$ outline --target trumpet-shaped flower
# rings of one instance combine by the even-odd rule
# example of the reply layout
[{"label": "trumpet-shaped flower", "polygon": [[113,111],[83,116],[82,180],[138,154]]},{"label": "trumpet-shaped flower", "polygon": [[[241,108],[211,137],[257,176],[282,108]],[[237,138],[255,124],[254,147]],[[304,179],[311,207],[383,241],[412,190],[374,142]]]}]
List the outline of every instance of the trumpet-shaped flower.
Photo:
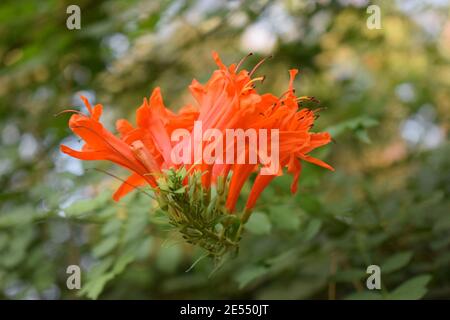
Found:
[{"label": "trumpet-shaped flower", "polygon": [[[293,177],[291,192],[296,193],[303,160],[333,171],[330,165],[309,155],[311,151],[330,142],[331,138],[327,132],[317,133],[310,132],[318,112],[299,107],[301,101],[313,99],[309,97],[296,97],[293,83],[298,70],[290,70],[290,80],[288,89],[280,98],[270,93],[261,94],[256,91],[256,82],[265,80],[263,76],[252,78],[259,64],[250,72],[244,69],[240,70],[240,64],[224,65],[216,52],[212,54],[218,68],[204,85],[193,79],[189,89],[197,104],[184,106],[176,113],[167,108],[164,104],[160,88],[155,88],[149,99],[145,98],[136,112],[136,126],[122,118],[116,122],[117,135],[110,132],[99,122],[103,107],[99,104],[92,107],[86,98],[82,98],[88,110],[88,115],[75,110],[69,121],[69,128],[86,143],[79,152],[62,144],[61,151],[80,160],[108,160],[130,171],[130,175],[112,196],[117,201],[138,186],[150,185],[163,206],[168,206],[168,213],[177,224],[191,223],[190,216],[199,205],[204,212],[211,210],[218,219],[225,215],[234,216],[236,204],[243,187],[254,172],[256,176],[239,222],[244,224],[262,192],[275,177],[282,174],[284,167]],[[255,130],[259,142],[266,140],[266,145],[259,143],[257,162],[243,162],[236,159],[250,159],[253,145],[245,144],[243,149],[239,147],[239,135],[228,136],[229,130]],[[182,164],[174,162],[172,156],[180,142],[172,137],[177,129],[183,129],[190,134],[181,143],[184,150],[192,151]],[[229,243],[222,243],[217,247],[199,240],[193,240],[193,235],[188,236],[191,241],[211,251],[215,255],[239,240],[241,229],[229,233]],[[227,155],[216,153],[232,153],[231,162],[217,161],[207,161],[196,152],[205,149],[214,150],[214,159],[224,159]],[[196,139],[193,133],[199,124],[202,132],[214,130],[215,139]],[[269,155],[276,156],[278,171],[267,174],[268,162],[263,160]],[[208,231],[199,230],[205,234],[214,233],[215,221],[211,225],[203,224]],[[276,130],[276,135],[261,136],[261,130]],[[210,199],[210,188],[216,188],[218,200]],[[193,206],[193,200],[200,202]]]}]

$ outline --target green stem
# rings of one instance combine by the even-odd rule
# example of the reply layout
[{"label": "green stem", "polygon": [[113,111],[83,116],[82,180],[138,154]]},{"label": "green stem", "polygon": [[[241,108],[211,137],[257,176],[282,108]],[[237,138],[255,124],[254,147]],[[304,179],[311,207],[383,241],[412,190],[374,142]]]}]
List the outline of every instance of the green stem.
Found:
[{"label": "green stem", "polygon": [[245,208],[243,213],[241,217],[241,220],[242,224],[245,224],[248,220],[252,212],[252,210],[247,208]]}]

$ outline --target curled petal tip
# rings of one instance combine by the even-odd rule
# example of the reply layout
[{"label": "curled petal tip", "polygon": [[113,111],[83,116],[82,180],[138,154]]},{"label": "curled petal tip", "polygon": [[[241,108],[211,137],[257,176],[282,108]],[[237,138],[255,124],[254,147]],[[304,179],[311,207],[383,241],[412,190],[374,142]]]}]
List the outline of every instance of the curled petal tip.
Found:
[{"label": "curled petal tip", "polygon": [[212,55],[214,60],[219,68],[223,70],[227,68],[226,67],[221,60],[219,55],[216,51],[212,51]]},{"label": "curled petal tip", "polygon": [[83,102],[88,110],[91,115],[92,113],[92,107],[88,99],[84,95],[80,95],[80,98]]}]

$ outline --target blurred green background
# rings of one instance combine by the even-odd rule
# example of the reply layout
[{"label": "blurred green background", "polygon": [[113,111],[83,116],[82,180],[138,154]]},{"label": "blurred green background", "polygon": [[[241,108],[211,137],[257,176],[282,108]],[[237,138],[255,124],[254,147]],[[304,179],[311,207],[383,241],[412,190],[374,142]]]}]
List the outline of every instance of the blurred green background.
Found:
[{"label": "blurred green background", "polygon": [[[1,0],[0,13],[0,299],[77,299],[81,298],[162,299],[228,298],[271,299],[385,299],[450,298],[450,147],[448,140],[450,105],[450,37],[449,2],[444,0],[411,0],[397,1],[333,0],[225,1],[213,0],[129,1]],[[60,154],[58,147],[62,142],[76,148],[82,145],[66,126],[69,115],[53,116],[68,107],[84,110],[78,97],[82,94],[105,107],[103,122],[112,130],[115,118],[124,117],[134,121],[134,111],[155,86],[161,86],[166,103],[175,110],[192,99],[186,87],[194,77],[205,82],[215,68],[210,51],[217,50],[226,64],[238,61],[250,51],[256,54],[244,63],[249,70],[261,57],[274,54],[257,72],[268,77],[260,89],[280,94],[287,88],[288,68],[299,68],[301,72],[296,84],[297,94],[317,96],[324,108],[314,130],[330,130],[336,142],[314,153],[336,167],[334,174],[307,164],[301,177],[298,195],[290,196],[290,176],[278,177],[263,194],[250,221],[238,256],[211,275],[214,265],[207,259],[201,260],[191,271],[185,272],[202,253],[182,242],[150,199],[136,192],[115,204],[110,197],[120,181],[93,169],[100,168],[123,178],[127,173],[106,163],[84,163]],[[66,268],[74,263],[82,268],[82,291],[66,289]],[[373,263],[381,267],[382,291],[366,289],[366,268]],[[81,30],[66,29],[66,8],[72,3],[81,7]],[[366,8],[372,3],[381,6],[381,29],[368,30]]]}]

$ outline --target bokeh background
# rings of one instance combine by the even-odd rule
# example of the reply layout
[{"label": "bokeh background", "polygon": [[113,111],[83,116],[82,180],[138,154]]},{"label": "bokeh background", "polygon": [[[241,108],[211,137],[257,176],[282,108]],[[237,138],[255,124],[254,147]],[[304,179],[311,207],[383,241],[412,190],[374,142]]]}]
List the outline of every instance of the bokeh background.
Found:
[{"label": "bokeh background", "polygon": [[[216,0],[124,1],[1,0],[0,13],[0,299],[73,299],[88,298],[155,299],[238,298],[261,299],[385,299],[450,298],[450,147],[448,141],[450,105],[450,37],[449,2],[444,0],[416,0],[392,1],[336,0],[222,1]],[[136,192],[115,204],[110,197],[120,181],[95,169],[101,169],[123,178],[127,173],[106,163],[83,163],[60,154],[58,147],[62,142],[75,148],[81,145],[67,128],[68,114],[54,115],[67,108],[85,111],[78,96],[83,94],[96,103],[105,104],[104,123],[112,130],[116,118],[124,117],[134,121],[134,111],[155,86],[161,86],[166,104],[175,110],[191,100],[187,87],[193,78],[206,81],[215,67],[210,52],[217,49],[225,63],[237,62],[250,51],[256,54],[244,63],[250,70],[263,56],[274,55],[258,70],[268,78],[259,90],[281,94],[287,88],[289,67],[301,69],[296,85],[298,94],[316,96],[324,108],[315,130],[329,130],[336,142],[314,153],[336,167],[334,174],[307,164],[301,177],[298,195],[289,194],[290,176],[280,177],[263,193],[243,240],[239,256],[214,272],[213,262],[205,258],[186,272],[202,253],[182,242],[150,199]],[[373,263],[381,267],[382,291],[366,290],[366,268]],[[74,263],[82,268],[82,290],[68,290],[66,268]],[[81,30],[66,29],[66,8],[73,3],[81,7]],[[381,6],[381,29],[368,30],[366,8],[372,3]]]}]

